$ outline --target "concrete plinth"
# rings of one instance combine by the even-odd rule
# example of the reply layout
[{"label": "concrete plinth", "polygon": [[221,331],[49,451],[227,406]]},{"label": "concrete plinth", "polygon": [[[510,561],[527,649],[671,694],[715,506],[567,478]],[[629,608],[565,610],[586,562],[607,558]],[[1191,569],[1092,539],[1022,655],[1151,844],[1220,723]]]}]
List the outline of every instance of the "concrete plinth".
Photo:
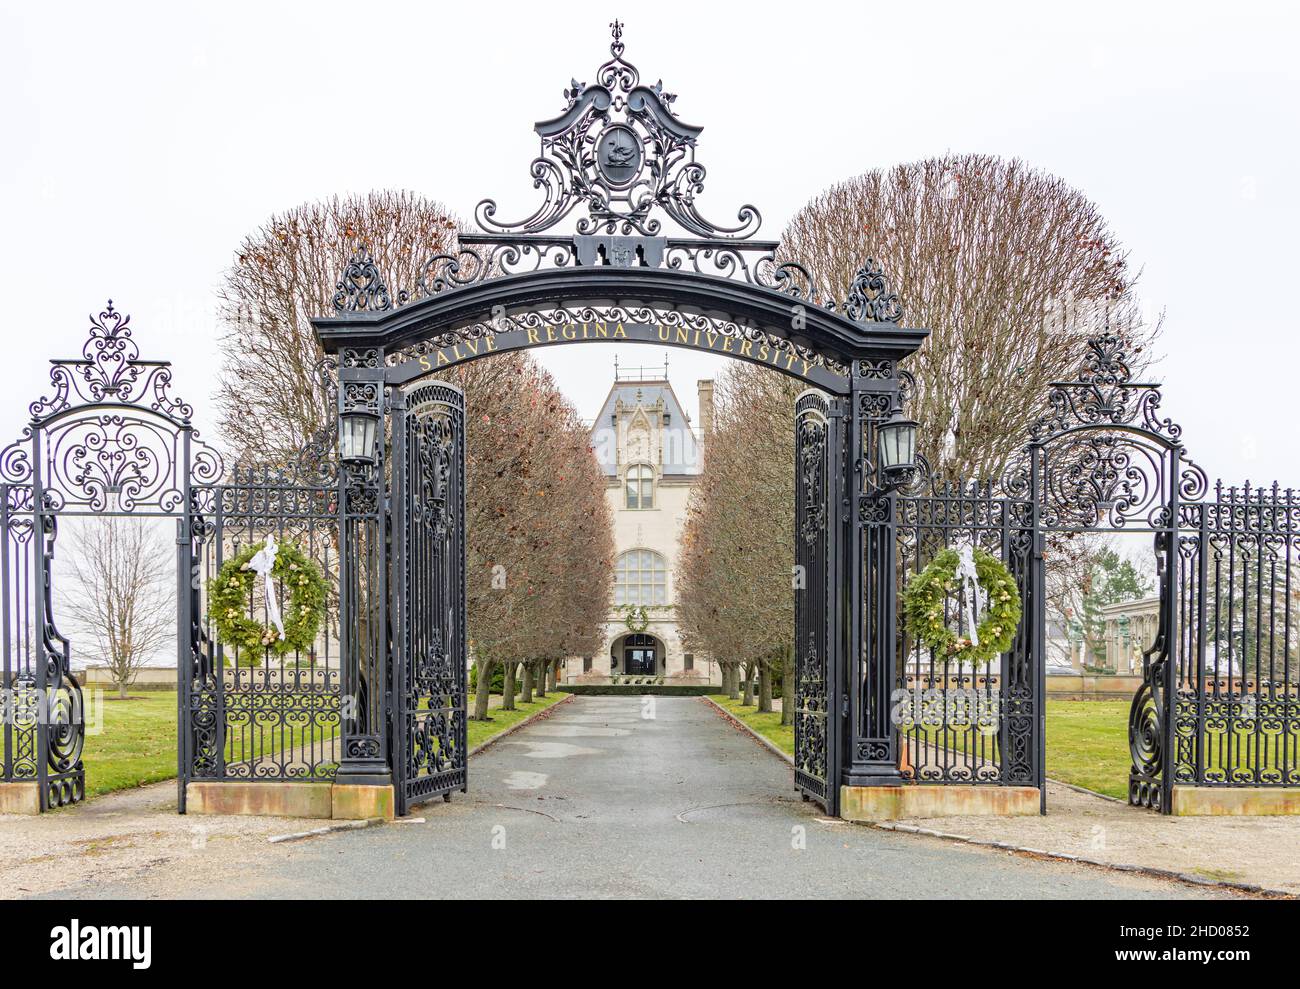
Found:
[{"label": "concrete plinth", "polygon": [[330,819],[332,810],[331,783],[294,783],[263,781],[251,782],[191,782],[186,787],[187,813],[290,817]]},{"label": "concrete plinth", "polygon": [[393,820],[395,815],[394,789],[391,785],[385,786],[361,785],[335,785],[332,790],[333,796],[332,817],[337,820],[359,820],[372,819]]},{"label": "concrete plinth", "polygon": [[0,784],[0,813],[9,814],[37,815],[41,813],[39,784],[35,782],[10,782]]},{"label": "concrete plinth", "polygon": [[258,781],[254,782],[193,782],[186,786],[187,812],[195,814],[218,814],[348,820],[380,819],[393,820],[395,804],[393,786],[369,786],[337,785],[326,782],[317,783]]},{"label": "concrete plinth", "polygon": [[962,816],[1015,816],[1036,815],[1040,814],[1040,794],[1037,788],[963,785],[901,785],[871,787],[841,786],[840,817],[853,821],[874,821]]},{"label": "concrete plinth", "polygon": [[1176,816],[1265,816],[1300,815],[1300,788],[1244,787],[1204,787],[1175,785],[1172,789],[1171,813]]}]

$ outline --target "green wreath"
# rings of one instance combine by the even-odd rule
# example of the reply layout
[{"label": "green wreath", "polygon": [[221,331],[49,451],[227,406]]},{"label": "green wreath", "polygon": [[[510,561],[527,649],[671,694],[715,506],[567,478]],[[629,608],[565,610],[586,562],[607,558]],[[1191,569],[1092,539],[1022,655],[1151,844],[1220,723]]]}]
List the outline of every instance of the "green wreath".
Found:
[{"label": "green wreath", "polygon": [[281,656],[291,652],[307,652],[313,647],[319,629],[325,617],[328,586],[318,566],[292,544],[284,543],[279,546],[271,573],[290,594],[282,618],[284,637],[280,639],[278,630],[251,617],[249,606],[257,573],[249,567],[250,561],[266,544],[257,542],[226,562],[208,588],[209,611],[219,640],[225,645],[256,654],[261,649]]},{"label": "green wreath", "polygon": [[637,634],[644,633],[648,627],[650,619],[647,608],[643,606],[623,605],[625,623],[630,632]]},{"label": "green wreath", "polygon": [[969,637],[957,635],[944,621],[945,601],[948,595],[958,590],[956,574],[960,561],[958,550],[948,549],[939,553],[928,566],[908,581],[903,594],[903,610],[906,626],[914,638],[937,654],[959,661],[984,664],[1010,649],[1022,615],[1020,594],[1014,577],[1000,560],[976,548],[973,553],[978,582],[988,595],[988,611],[978,626],[979,645],[973,645]]}]

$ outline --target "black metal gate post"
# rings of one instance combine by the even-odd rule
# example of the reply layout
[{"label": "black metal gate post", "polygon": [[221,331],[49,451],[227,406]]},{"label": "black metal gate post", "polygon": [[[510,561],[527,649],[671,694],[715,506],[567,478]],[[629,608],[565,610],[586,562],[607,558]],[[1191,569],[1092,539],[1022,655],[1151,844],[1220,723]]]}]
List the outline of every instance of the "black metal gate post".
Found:
[{"label": "black metal gate post", "polygon": [[894,361],[854,361],[849,404],[847,468],[844,472],[852,511],[844,563],[849,599],[847,603],[847,671],[849,686],[847,725],[849,748],[843,783],[852,786],[901,785],[896,732],[890,720],[890,699],[896,677],[897,536],[895,520],[896,494],[881,487],[876,461],[876,429],[900,404],[899,379]]},{"label": "black metal gate post", "polygon": [[343,351],[340,358],[338,398],[339,436],[344,436],[344,420],[350,415],[364,415],[376,420],[374,446],[369,457],[341,462],[338,483],[339,512],[340,632],[343,754],[334,780],[340,785],[389,786],[392,782],[386,738],[389,640],[387,596],[387,517],[384,493],[385,449],[384,359],[381,348]]}]

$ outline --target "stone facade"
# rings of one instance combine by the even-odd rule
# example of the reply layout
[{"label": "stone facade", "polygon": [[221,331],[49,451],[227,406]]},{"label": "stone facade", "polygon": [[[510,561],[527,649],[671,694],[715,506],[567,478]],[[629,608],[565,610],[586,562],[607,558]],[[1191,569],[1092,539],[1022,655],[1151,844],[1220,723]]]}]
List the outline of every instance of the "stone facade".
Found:
[{"label": "stone facade", "polygon": [[[689,495],[700,474],[703,435],[695,430],[669,382],[666,368],[620,372],[616,367],[614,383],[591,429],[592,444],[606,478],[606,496],[613,516],[616,553],[614,608],[607,621],[603,646],[591,657],[568,657],[562,675],[566,682],[603,683],[615,677],[660,679],[667,683],[720,683],[720,672],[708,656],[684,650],[674,613],[678,547]],[[712,422],[712,381],[698,382],[701,421]]]}]

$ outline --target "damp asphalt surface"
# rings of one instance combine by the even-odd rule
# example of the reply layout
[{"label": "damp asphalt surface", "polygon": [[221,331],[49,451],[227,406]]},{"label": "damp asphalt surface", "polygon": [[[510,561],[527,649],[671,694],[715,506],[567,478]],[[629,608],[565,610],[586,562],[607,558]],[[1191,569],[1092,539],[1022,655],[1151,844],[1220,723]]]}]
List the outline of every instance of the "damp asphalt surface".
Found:
[{"label": "damp asphalt surface", "polygon": [[416,808],[425,823],[402,823],[328,835],[292,844],[247,846],[195,889],[158,869],[124,881],[73,883],[57,895],[83,897],[154,896],[336,898],[696,898],[837,897],[1178,898],[1210,895],[1193,887],[989,850],[828,820],[793,790],[789,765],[724,720],[701,698],[576,697],[470,760],[470,792]]}]

